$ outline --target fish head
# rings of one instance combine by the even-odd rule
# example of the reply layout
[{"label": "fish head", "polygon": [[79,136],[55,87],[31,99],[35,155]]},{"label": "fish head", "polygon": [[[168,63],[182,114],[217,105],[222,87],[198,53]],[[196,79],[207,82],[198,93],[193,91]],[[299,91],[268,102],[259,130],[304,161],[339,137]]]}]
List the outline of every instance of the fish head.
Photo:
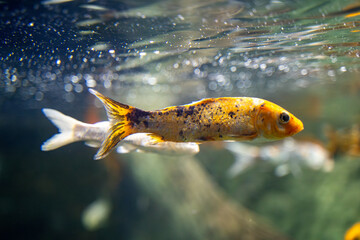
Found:
[{"label": "fish head", "polygon": [[271,102],[263,100],[265,101],[261,105],[260,103],[255,125],[260,134],[264,137],[268,139],[280,139],[291,136],[303,130],[303,123],[297,118],[292,114],[281,107]]}]

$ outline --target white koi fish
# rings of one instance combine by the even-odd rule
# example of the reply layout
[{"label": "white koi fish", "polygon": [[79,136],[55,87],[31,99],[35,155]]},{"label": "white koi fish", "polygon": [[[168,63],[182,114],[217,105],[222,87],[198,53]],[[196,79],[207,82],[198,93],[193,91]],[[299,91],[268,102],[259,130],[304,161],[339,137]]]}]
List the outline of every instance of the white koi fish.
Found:
[{"label": "white koi fish", "polygon": [[[41,147],[41,151],[48,151],[56,149],[74,142],[85,141],[85,144],[91,147],[99,147],[106,137],[110,126],[109,121],[104,121],[92,124],[84,123],[53,109],[44,108],[42,111],[47,118],[59,129],[59,132],[43,143]],[[146,133],[136,133],[138,134],[133,134],[125,138],[117,147],[117,153],[126,153],[134,151],[154,152],[175,155],[173,154],[185,155],[183,154],[193,155],[199,152],[199,147],[197,143],[190,142],[186,143],[180,142],[157,142]]]},{"label": "white koi fish", "polygon": [[232,142],[226,143],[226,148],[234,154],[235,158],[233,165],[229,168],[228,173],[229,177],[234,177],[239,174],[252,165],[256,163],[257,160],[261,160],[270,162],[276,165],[275,174],[280,177],[291,173],[295,176],[301,174],[303,166],[315,170],[322,170],[326,172],[333,170],[334,161],[325,147],[317,143],[305,141],[297,141],[291,138],[287,138],[286,140],[276,143],[260,147],[242,143]]}]

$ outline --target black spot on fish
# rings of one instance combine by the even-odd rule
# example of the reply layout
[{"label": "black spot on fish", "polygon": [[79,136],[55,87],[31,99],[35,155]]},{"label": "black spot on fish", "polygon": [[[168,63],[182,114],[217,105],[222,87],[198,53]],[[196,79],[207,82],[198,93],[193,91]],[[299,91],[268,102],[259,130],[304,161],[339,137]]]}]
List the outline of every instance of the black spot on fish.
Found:
[{"label": "black spot on fish", "polygon": [[147,128],[148,128],[149,123],[147,122],[149,121],[144,120],[143,123],[146,129]]},{"label": "black spot on fish", "polygon": [[220,133],[219,138],[223,138],[223,137]]},{"label": "black spot on fish", "polygon": [[210,128],[210,124],[205,124],[203,125],[207,128]]},{"label": "black spot on fish", "polygon": [[129,121],[134,124],[139,124],[141,120],[142,121],[150,116],[152,114],[149,112],[138,109],[134,109],[134,110],[130,112],[126,115],[128,120]]},{"label": "black spot on fish", "polygon": [[186,118],[186,117],[191,116],[195,114],[195,106],[192,106],[188,107],[176,107],[175,112],[176,112],[176,116],[178,117],[183,116]]},{"label": "black spot on fish", "polygon": [[205,108],[206,107],[206,103],[203,103],[199,105],[200,107]]},{"label": "black spot on fish", "polygon": [[183,130],[181,130],[179,131],[179,135],[183,140],[184,138],[184,134]]},{"label": "black spot on fish", "polygon": [[261,106],[261,108],[265,106],[265,103],[262,103],[264,104],[261,104],[260,108]]},{"label": "black spot on fish", "polygon": [[178,117],[182,115],[184,110],[183,107],[177,107],[175,111],[176,111],[177,117]]},{"label": "black spot on fish", "polygon": [[227,114],[232,118],[235,116],[235,113],[232,111]]},{"label": "black spot on fish", "polygon": [[186,117],[190,115],[190,116],[194,115],[194,112],[195,106],[190,106],[189,108],[185,110],[185,117]]}]

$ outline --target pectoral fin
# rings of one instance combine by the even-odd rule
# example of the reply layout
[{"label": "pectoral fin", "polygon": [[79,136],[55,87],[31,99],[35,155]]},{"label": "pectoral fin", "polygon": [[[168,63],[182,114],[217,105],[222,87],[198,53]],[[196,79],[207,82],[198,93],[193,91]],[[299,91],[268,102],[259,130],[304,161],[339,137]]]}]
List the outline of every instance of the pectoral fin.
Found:
[{"label": "pectoral fin", "polygon": [[149,144],[155,144],[159,143],[164,142],[164,138],[162,136],[155,134],[152,133],[147,135],[150,139],[149,142]]}]

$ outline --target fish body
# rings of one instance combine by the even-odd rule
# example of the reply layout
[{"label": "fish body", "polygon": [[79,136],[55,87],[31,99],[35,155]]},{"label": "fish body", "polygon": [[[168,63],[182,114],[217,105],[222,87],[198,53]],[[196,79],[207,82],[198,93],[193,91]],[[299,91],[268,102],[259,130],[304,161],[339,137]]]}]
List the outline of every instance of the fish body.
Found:
[{"label": "fish body", "polygon": [[110,125],[108,121],[99,122],[94,124],[89,124],[79,121],[56,110],[52,109],[44,108],[42,111],[47,118],[59,129],[59,133],[55,135],[43,143],[41,147],[42,151],[48,151],[56,149],[63,146],[74,142],[83,141],[88,142],[92,146],[101,145],[100,144],[105,138]]},{"label": "fish body", "polygon": [[[256,109],[252,107],[254,100],[250,98],[210,98],[186,105],[180,106],[170,107],[160,110],[147,112],[136,109],[130,119],[134,123],[132,127],[137,131],[144,132],[150,132],[159,136],[166,141],[183,142],[196,142],[222,140],[247,140],[255,138],[257,134],[254,121],[251,120],[255,118],[256,113]],[[243,108],[235,106],[240,106],[243,104]]]},{"label": "fish body", "polygon": [[356,240],[360,239],[360,222],[355,223],[351,228],[349,228],[346,232],[344,238],[344,240]]},{"label": "fish body", "polygon": [[251,140],[259,137],[263,137],[269,139],[279,139],[294,135],[303,129],[303,123],[289,112],[274,103],[259,98],[239,97],[207,98],[190,104],[170,107],[154,111],[145,111],[115,101],[107,97],[92,89],[88,89],[104,104],[111,125],[107,136],[94,158],[99,159],[104,158],[121,140],[130,135],[136,133],[149,133],[154,140],[160,142],[166,141],[177,142],[194,142],[213,141],[234,140],[238,141]]},{"label": "fish body", "polygon": [[235,160],[233,164],[228,170],[228,174],[231,178],[241,173],[259,160],[269,162],[275,165],[275,174],[280,177],[291,173],[295,176],[301,174],[303,168],[309,168],[315,170],[321,170],[328,172],[332,170],[334,165],[334,161],[327,149],[320,143],[309,141],[298,141],[292,138],[288,138],[276,143],[268,144],[264,146],[256,146],[243,143],[233,142],[227,143],[224,147],[234,154]]},{"label": "fish body", "polygon": [[[110,127],[110,122],[106,121],[90,124],[79,121],[56,110],[44,108],[43,113],[54,125],[58,127],[59,132],[43,143],[41,147],[42,151],[50,151],[71,143],[81,141],[85,141],[86,145],[93,147],[100,147],[102,142],[105,140],[108,131]],[[170,154],[193,155],[199,152],[199,148],[198,144],[194,143],[159,142],[156,141],[146,133],[136,133],[138,134],[133,134],[125,138],[117,147],[117,153],[128,153],[133,151],[154,152],[160,152],[166,154]]]}]

